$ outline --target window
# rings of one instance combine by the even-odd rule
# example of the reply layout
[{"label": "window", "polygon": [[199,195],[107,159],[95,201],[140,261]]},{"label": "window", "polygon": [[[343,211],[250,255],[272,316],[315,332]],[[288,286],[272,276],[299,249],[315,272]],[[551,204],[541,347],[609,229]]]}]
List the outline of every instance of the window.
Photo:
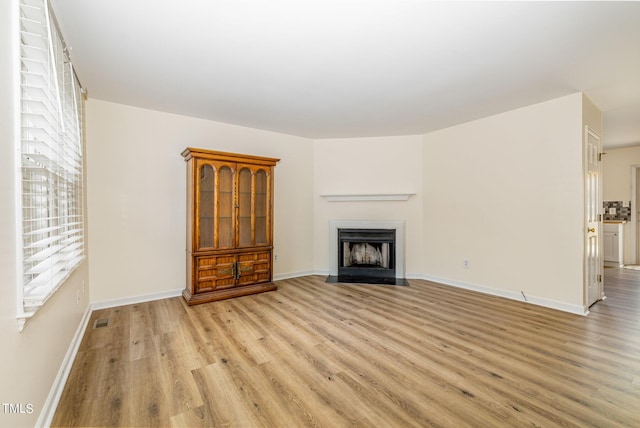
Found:
[{"label": "window", "polygon": [[38,310],[81,262],[84,258],[83,169],[83,91],[74,72],[67,50],[46,0],[20,0],[19,12],[20,48],[20,131],[19,150],[20,156],[21,208],[20,213],[22,280],[18,290],[21,303],[18,316],[21,327]]}]

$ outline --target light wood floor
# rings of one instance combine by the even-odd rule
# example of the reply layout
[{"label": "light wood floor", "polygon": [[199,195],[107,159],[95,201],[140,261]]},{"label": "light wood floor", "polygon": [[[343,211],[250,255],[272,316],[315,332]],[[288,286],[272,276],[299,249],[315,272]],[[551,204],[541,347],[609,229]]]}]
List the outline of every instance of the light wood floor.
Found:
[{"label": "light wood floor", "polygon": [[[279,281],[279,291],[188,307],[178,298],[96,311],[79,349],[52,426],[148,426],[335,427],[511,426],[622,427],[640,426],[640,272],[607,269],[605,287],[608,299],[595,305],[587,318],[414,279],[409,287],[327,284],[320,275]],[[92,330],[94,319],[110,318],[110,326]]]}]

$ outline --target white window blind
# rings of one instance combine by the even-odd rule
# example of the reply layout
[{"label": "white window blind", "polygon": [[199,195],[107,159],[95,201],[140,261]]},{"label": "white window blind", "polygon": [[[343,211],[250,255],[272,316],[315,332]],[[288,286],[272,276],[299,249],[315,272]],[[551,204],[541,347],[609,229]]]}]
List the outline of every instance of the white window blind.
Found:
[{"label": "white window blind", "polygon": [[19,317],[22,326],[45,302],[84,258],[83,169],[83,94],[61,36],[46,0],[20,0],[20,58],[21,64],[20,113],[21,131],[19,147],[22,194],[21,219],[22,241],[22,283],[19,288],[22,300]]}]

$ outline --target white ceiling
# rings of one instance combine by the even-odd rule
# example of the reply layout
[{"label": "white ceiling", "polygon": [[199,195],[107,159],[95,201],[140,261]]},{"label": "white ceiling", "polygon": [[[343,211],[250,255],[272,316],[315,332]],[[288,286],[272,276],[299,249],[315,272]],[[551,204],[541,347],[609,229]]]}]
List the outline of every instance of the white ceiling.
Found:
[{"label": "white ceiling", "polygon": [[92,98],[312,138],[355,137],[419,134],[581,91],[604,112],[604,144],[609,147],[640,144],[640,2],[437,2],[415,1],[325,1],[104,0],[51,0],[81,80]]}]

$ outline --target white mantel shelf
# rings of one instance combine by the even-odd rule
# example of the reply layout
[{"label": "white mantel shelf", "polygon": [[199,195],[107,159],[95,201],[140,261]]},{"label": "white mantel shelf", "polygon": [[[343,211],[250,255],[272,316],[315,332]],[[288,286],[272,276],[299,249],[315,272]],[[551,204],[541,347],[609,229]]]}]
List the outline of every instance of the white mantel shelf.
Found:
[{"label": "white mantel shelf", "polygon": [[407,201],[414,193],[395,193],[391,194],[322,194],[321,196],[330,202],[342,202],[365,201]]}]

